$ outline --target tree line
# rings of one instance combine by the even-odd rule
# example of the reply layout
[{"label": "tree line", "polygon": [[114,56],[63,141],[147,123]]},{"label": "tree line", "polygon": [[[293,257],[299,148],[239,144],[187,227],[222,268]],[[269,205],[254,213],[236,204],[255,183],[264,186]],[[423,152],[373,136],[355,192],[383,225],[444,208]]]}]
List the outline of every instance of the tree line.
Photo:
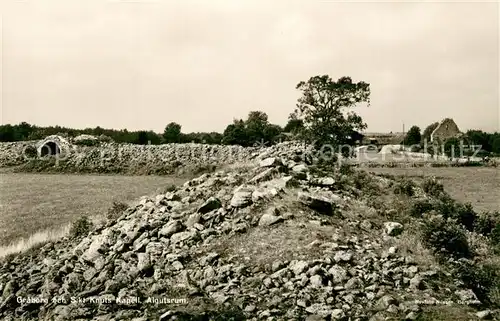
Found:
[{"label": "tree line", "polygon": [[[352,110],[363,103],[370,107],[370,85],[364,81],[355,82],[349,77],[342,77],[335,81],[329,75],[319,75],[298,83],[295,88],[302,93],[297,101],[295,110],[289,115],[287,124],[283,127],[269,122],[267,113],[260,111],[251,111],[245,119],[234,119],[232,123],[227,125],[223,132],[201,132],[183,133],[181,125],[175,122],[167,124],[162,134],[151,131],[134,131],[97,128],[75,129],[57,126],[41,127],[24,122],[17,125],[0,125],[0,141],[7,142],[26,140],[38,140],[50,135],[60,135],[74,137],[83,134],[97,136],[102,140],[112,140],[119,143],[146,144],[179,143],[197,143],[254,146],[270,145],[280,141],[291,139],[301,139],[320,147],[326,144],[334,148],[347,144],[351,145],[360,138],[359,132],[367,128],[362,118]],[[488,133],[478,130],[469,130],[462,139],[466,139],[465,144],[482,145],[483,152],[500,154],[500,133]],[[423,144],[424,139],[428,141],[433,130],[437,127],[439,123],[432,123],[421,133],[419,126],[413,126],[407,134],[403,143],[407,145]],[[447,142],[448,146],[458,146],[453,139]]]},{"label": "tree line", "polygon": [[60,135],[64,137],[75,137],[84,134],[91,135],[106,141],[114,141],[118,143],[145,144],[185,143],[228,144],[234,145],[251,146],[258,144],[270,145],[288,139],[302,123],[294,118],[284,127],[269,122],[267,113],[260,111],[251,111],[246,120],[236,119],[226,127],[223,133],[215,132],[199,132],[183,133],[181,125],[175,122],[167,124],[162,134],[151,131],[129,131],[125,129],[120,130],[97,127],[93,128],[77,129],[58,126],[37,126],[24,122],[14,125],[8,124],[0,126],[0,142],[10,142],[32,140],[39,140],[51,135]]},{"label": "tree line", "polygon": [[[460,155],[460,147],[462,143],[466,148],[472,145],[481,146],[481,150],[478,156],[486,156],[490,154],[496,155],[500,155],[500,132],[496,132],[490,133],[479,130],[469,130],[460,137],[456,137],[450,138],[443,142],[444,150],[447,155]],[[440,123],[436,122],[426,127],[422,134],[419,126],[412,126],[406,135],[404,140],[404,144],[409,146],[416,145],[422,148],[425,141],[429,142],[431,134],[437,127]],[[465,154],[471,153],[472,154],[475,150],[466,150]]]}]

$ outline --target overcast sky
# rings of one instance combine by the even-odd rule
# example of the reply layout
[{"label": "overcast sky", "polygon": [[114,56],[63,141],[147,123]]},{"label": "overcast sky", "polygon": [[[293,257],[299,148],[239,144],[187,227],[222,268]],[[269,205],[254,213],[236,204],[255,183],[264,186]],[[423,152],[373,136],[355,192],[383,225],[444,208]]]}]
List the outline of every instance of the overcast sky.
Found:
[{"label": "overcast sky", "polygon": [[425,126],[446,117],[453,117],[462,131],[474,127],[490,131],[499,130],[499,6],[498,2],[482,3],[419,2],[403,3],[392,2],[276,1],[220,1],[98,0],[42,0],[2,0],[2,123],[17,123],[24,121],[40,125],[58,125],[81,128],[94,127],[162,130],[171,120],[180,123],[185,131],[222,131],[235,117],[244,119],[250,110],[264,110],[272,122],[284,125],[298,98],[297,83],[315,75],[327,74],[336,79],[345,76],[372,84],[371,106],[358,109],[372,132],[402,131],[402,124]]}]

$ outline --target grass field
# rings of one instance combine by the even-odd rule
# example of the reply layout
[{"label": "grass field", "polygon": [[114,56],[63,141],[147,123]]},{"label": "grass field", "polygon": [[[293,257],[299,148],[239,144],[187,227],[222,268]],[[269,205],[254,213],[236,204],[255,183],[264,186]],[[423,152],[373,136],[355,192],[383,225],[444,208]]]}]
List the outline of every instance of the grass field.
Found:
[{"label": "grass field", "polygon": [[500,210],[500,169],[487,167],[444,167],[440,168],[424,167],[422,168],[373,168],[365,169],[369,172],[407,176],[419,181],[426,177],[435,176],[444,186],[446,191],[452,195],[452,197],[462,202],[470,202],[477,211],[491,211]]},{"label": "grass field", "polygon": [[95,217],[105,216],[108,209],[114,201],[123,202],[129,202],[141,196],[152,194],[170,185],[182,183],[185,179],[162,176],[77,175],[23,174],[1,173],[0,180],[0,247],[19,242],[21,238],[34,237],[34,241],[50,238],[67,232],[69,223],[84,215]]}]

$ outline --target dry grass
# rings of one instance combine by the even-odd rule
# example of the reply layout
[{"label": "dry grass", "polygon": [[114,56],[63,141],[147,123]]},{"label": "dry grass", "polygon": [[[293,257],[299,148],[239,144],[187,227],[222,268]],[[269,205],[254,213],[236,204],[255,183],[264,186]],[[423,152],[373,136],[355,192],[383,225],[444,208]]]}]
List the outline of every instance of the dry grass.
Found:
[{"label": "dry grass", "polygon": [[320,257],[323,250],[315,246],[313,242],[318,241],[324,242],[331,241],[332,237],[338,233],[338,224],[322,225],[316,224],[321,220],[327,219],[330,223],[341,222],[340,218],[329,218],[323,215],[319,215],[313,211],[304,207],[297,202],[297,189],[291,189],[271,202],[255,208],[248,215],[259,217],[271,208],[279,209],[280,215],[293,215],[293,219],[272,226],[252,228],[246,233],[222,238],[205,250],[209,252],[214,251],[228,257],[234,256],[245,262],[255,266],[263,266],[276,260],[287,261],[295,259],[314,259]]},{"label": "dry grass", "polygon": [[423,313],[418,320],[425,321],[467,321],[474,320],[477,319],[470,316],[476,311],[471,307],[464,305],[457,305],[459,304],[451,305],[441,304],[439,305],[429,305],[423,307]]},{"label": "dry grass", "polygon": [[444,186],[446,191],[455,199],[465,203],[470,202],[477,211],[494,211],[500,209],[500,200],[498,197],[500,182],[500,168],[478,167],[458,167],[430,168],[371,168],[366,171],[377,173],[404,176],[420,181],[424,178],[435,176]]},{"label": "dry grass", "polygon": [[317,240],[326,241],[331,239],[336,230],[334,226],[320,226],[308,223],[300,223],[294,220],[282,223],[275,226],[252,229],[243,235],[237,235],[232,237],[222,238],[207,251],[214,251],[220,253],[224,256],[231,257],[237,257],[242,261],[255,266],[263,266],[278,260],[285,261],[296,259],[316,259],[320,257],[321,253],[321,249],[315,247],[312,243]]},{"label": "dry grass", "polygon": [[[109,207],[115,202],[129,202],[143,195],[150,195],[172,184],[182,184],[185,179],[162,176],[75,175],[27,174],[21,174],[3,173],[0,180],[0,246],[19,248],[38,240],[52,238],[61,233],[68,224],[85,215],[92,218],[104,218]],[[24,245],[11,245],[19,242]]]},{"label": "dry grass", "polygon": [[5,246],[0,246],[0,258],[4,257],[8,255],[16,253],[23,252],[33,247],[50,241],[54,241],[62,238],[68,235],[72,224],[68,224],[58,229],[41,231],[31,235],[27,238],[23,238]]},{"label": "dry grass", "polygon": [[394,241],[397,246],[399,250],[401,255],[405,257],[411,257],[419,266],[427,270],[433,269],[439,265],[435,257],[432,253],[432,251],[425,247],[419,237],[414,232],[413,228],[409,227],[410,231],[406,230],[402,234],[399,238],[394,238]]}]

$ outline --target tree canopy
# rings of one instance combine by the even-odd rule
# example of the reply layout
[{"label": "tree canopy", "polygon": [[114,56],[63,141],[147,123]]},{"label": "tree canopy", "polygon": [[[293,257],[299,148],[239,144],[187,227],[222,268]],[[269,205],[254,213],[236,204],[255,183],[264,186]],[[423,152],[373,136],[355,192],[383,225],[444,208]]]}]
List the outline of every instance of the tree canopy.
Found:
[{"label": "tree canopy", "polygon": [[311,77],[308,81],[302,81],[297,84],[296,88],[302,92],[302,96],[298,100],[295,112],[295,118],[303,121],[304,129],[303,133],[305,138],[315,142],[317,147],[323,144],[329,144],[335,147],[348,143],[353,131],[360,131],[366,129],[367,125],[363,122],[362,118],[350,109],[361,103],[370,103],[370,87],[368,83],[364,82],[353,82],[350,77],[342,77],[336,81],[327,75]]},{"label": "tree canopy", "polygon": [[288,121],[283,130],[288,133],[296,134],[300,134],[301,132],[304,128],[304,121],[301,119],[297,118],[297,114],[293,113],[289,115]]},{"label": "tree canopy", "polygon": [[421,140],[421,136],[420,129],[418,126],[412,126],[407,133],[404,140],[405,145],[415,145],[420,144]]},{"label": "tree canopy", "polygon": [[165,128],[163,135],[164,141],[167,143],[180,143],[181,141],[181,125],[178,124],[174,122],[170,122]]},{"label": "tree canopy", "polygon": [[223,134],[223,144],[236,144],[244,146],[265,145],[275,144],[279,139],[283,129],[278,125],[269,123],[267,114],[261,111],[250,111],[246,120],[239,119],[235,119],[232,124],[227,126]]},{"label": "tree canopy", "polygon": [[422,143],[424,140],[430,141],[430,138],[432,133],[439,125],[439,123],[438,122],[434,122],[426,127],[421,135],[421,139]]}]

